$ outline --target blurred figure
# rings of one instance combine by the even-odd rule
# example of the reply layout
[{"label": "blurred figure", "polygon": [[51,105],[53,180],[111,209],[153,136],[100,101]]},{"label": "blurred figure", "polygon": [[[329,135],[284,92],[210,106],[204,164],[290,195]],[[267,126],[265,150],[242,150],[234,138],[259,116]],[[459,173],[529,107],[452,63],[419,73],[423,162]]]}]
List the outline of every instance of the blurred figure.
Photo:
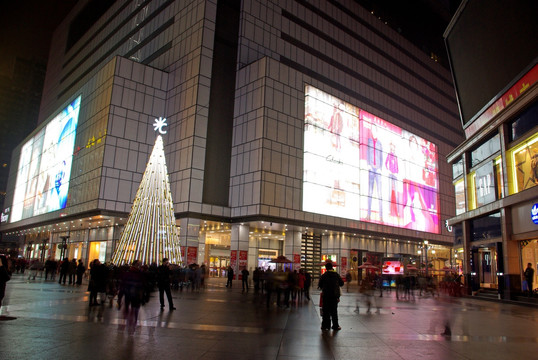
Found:
[{"label": "blurred figure", "polygon": [[303,300],[304,290],[304,286],[306,278],[305,274],[303,269],[299,269],[299,271],[297,277],[298,299],[299,298],[298,300],[302,302]]},{"label": "blurred figure", "polygon": [[2,305],[2,301],[5,296],[6,283],[11,279],[11,275],[8,269],[8,263],[7,259],[4,255],[0,255],[0,310]]},{"label": "blurred figure", "polygon": [[166,293],[167,298],[169,306],[169,310],[175,310],[172,298],[171,289],[170,282],[171,284],[171,271],[169,266],[169,262],[168,258],[163,258],[162,265],[158,267],[157,274],[157,282],[159,290],[159,297],[161,309],[162,312],[164,309],[164,293]]},{"label": "blurred figure", "polygon": [[533,296],[533,286],[534,274],[534,270],[531,263],[528,263],[527,267],[524,273],[524,277],[527,282],[528,294],[529,298]]},{"label": "blurred figure", "polygon": [[227,273],[227,281],[226,286],[227,288],[231,288],[232,287],[232,283],[234,274],[234,271],[232,267],[230,266],[228,266]]},{"label": "blurred figure", "polygon": [[74,257],[69,263],[68,271],[69,279],[69,285],[74,285],[76,280],[77,261],[76,260]]},{"label": "blurred figure", "polygon": [[307,271],[305,271],[304,273],[305,275],[304,290],[305,298],[306,296],[307,300],[310,300],[310,296],[309,291],[311,286],[312,278],[311,274]]},{"label": "blurred figure", "polygon": [[332,320],[332,329],[337,331],[341,329],[338,322],[338,315],[337,311],[338,303],[340,300],[340,289],[344,284],[344,283],[339,274],[334,271],[331,263],[327,263],[325,266],[327,271],[321,276],[317,286],[322,290],[321,296],[322,298],[322,308],[323,312],[321,330],[329,330],[331,327],[331,318]]},{"label": "blurred figure", "polygon": [[141,265],[139,260],[135,260],[129,269],[125,274],[124,278],[125,286],[125,298],[124,315],[130,335],[135,332],[140,307],[144,302],[144,292],[145,288],[144,279],[144,275],[141,270]]},{"label": "blurred figure", "polygon": [[260,270],[257,266],[253,272],[253,276],[254,288],[256,295],[259,291],[260,289]]},{"label": "blurred figure", "polygon": [[51,259],[51,257],[49,257],[45,262],[44,266],[45,268],[45,280],[47,280],[50,273],[50,277],[52,281],[53,280],[55,279],[56,266],[57,268],[56,262]]},{"label": "blurred figure", "polygon": [[[99,293],[106,293],[108,270],[106,266],[102,265],[98,259],[95,259],[92,263],[90,270],[90,275],[89,292],[90,290],[89,306],[93,306],[98,305],[97,297]],[[101,299],[101,305],[104,305],[104,299]]]},{"label": "blurred figure", "polygon": [[67,283],[66,282],[67,275],[69,271],[69,261],[67,257],[65,257],[61,263],[59,267],[60,267],[60,273],[59,282],[57,283],[61,284],[63,279],[63,284]]},{"label": "blurred figure", "polygon": [[86,270],[82,260],[80,259],[79,258],[78,263],[76,270],[76,274],[77,278],[76,283],[77,285],[81,285],[82,283],[82,278]]},{"label": "blurred figure", "polygon": [[245,266],[242,270],[241,272],[242,278],[242,292],[248,292],[249,288],[248,281],[249,276],[249,272]]},{"label": "blurred figure", "polygon": [[43,268],[43,264],[42,263],[39,259],[35,259],[31,261],[29,269],[30,271],[28,278],[29,281],[32,276],[33,281],[34,280],[35,280],[37,273]]}]

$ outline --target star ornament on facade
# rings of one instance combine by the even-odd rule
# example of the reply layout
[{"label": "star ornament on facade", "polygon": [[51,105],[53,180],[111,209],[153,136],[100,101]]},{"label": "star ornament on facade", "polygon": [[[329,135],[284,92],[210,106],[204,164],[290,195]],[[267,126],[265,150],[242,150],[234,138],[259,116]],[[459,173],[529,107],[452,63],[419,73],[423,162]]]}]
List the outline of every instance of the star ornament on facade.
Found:
[{"label": "star ornament on facade", "polygon": [[155,122],[153,125],[154,129],[154,131],[158,131],[161,134],[165,134],[168,132],[164,130],[163,131],[163,127],[168,126],[167,122],[166,124],[167,119],[165,118],[160,117],[157,119],[156,117]]}]

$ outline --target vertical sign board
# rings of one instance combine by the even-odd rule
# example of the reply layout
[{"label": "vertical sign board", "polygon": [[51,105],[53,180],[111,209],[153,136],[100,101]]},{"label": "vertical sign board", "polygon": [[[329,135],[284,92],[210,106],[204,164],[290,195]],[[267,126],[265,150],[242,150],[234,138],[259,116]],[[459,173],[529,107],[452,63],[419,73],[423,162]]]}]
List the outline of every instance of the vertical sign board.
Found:
[{"label": "vertical sign board", "polygon": [[[230,256],[230,265],[234,271],[235,272],[237,269],[237,250],[232,250]],[[236,278],[236,274],[234,273],[234,279]]]}]

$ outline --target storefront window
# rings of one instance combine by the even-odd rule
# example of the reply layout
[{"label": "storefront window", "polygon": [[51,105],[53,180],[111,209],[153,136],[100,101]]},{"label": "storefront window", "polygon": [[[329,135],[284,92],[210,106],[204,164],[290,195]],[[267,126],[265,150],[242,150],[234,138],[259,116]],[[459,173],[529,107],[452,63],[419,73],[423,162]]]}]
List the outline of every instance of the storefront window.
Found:
[{"label": "storefront window", "polygon": [[454,184],[455,189],[456,211],[456,216],[465,212],[465,196],[464,179],[461,179]]},{"label": "storefront window", "polygon": [[95,241],[90,243],[89,258],[89,262],[91,262],[96,259],[100,259],[98,260],[103,263],[105,262],[106,250],[106,241],[98,242],[99,241]]},{"label": "storefront window", "polygon": [[514,141],[518,139],[533,128],[536,127],[538,116],[538,102],[533,103],[527,110],[511,123],[511,141]]},{"label": "storefront window", "polygon": [[472,172],[467,175],[468,188],[467,189],[468,207],[468,211],[476,209],[476,205],[475,188],[475,180],[476,176],[475,172]]},{"label": "storefront window", "polygon": [[538,133],[535,134],[522,143],[509,150],[507,155],[509,176],[509,194],[514,194],[537,185],[538,183]]},{"label": "storefront window", "polygon": [[481,144],[481,145],[471,152],[471,168],[477,165],[491,156],[500,151],[500,137],[498,133],[491,138]]},{"label": "storefront window", "polygon": [[464,171],[463,163],[463,159],[462,158],[456,162],[452,164],[453,178],[454,179],[456,179],[462,175]]},{"label": "storefront window", "polygon": [[502,168],[502,158],[503,157],[499,156],[495,159],[494,163],[495,179],[495,187],[497,199],[500,199],[504,197],[504,182]]},{"label": "storefront window", "polygon": [[526,240],[520,242],[521,248],[521,252],[522,266],[521,273],[523,273],[527,267],[527,263],[531,263],[534,270],[534,279],[533,284],[535,289],[537,284],[538,274],[537,270],[538,268],[538,240]]},{"label": "storefront window", "polygon": [[502,235],[501,226],[501,222],[500,213],[494,213],[483,217],[476,218],[471,221],[472,241],[478,241],[482,240],[500,238]]}]

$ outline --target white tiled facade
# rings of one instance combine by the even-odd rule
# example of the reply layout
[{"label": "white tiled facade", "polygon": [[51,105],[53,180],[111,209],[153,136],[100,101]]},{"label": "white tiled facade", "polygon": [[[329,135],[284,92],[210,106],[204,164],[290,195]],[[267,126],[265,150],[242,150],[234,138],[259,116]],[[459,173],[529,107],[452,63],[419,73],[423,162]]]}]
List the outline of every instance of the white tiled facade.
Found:
[{"label": "white tiled facade", "polygon": [[[352,248],[393,253],[414,253],[416,249],[404,243],[386,243],[340,233],[366,233],[421,241],[425,239],[450,245],[453,237],[442,224],[440,234],[422,233],[410,230],[306,212],[302,210],[303,142],[306,85],[310,85],[371,113],[436,144],[439,150],[440,222],[452,217],[455,211],[451,169],[446,162],[445,156],[463,140],[450,73],[352,0],[336,1],[271,0],[227,1],[239,5],[239,27],[233,112],[233,121],[231,146],[225,159],[230,159],[228,206],[204,201],[204,185],[208,137],[208,125],[218,7],[218,0],[122,0],[118,0],[65,54],[65,46],[70,24],[87,2],[82,0],[54,33],[39,120],[44,124],[66,103],[80,94],[82,102],[75,147],[82,148],[74,158],[69,201],[66,209],[24,220],[17,224],[3,224],[4,231],[32,226],[58,218],[60,211],[71,217],[103,213],[127,216],[156,136],[152,126],[155,118],[166,117],[169,130],[163,137],[176,217],[181,225],[182,241],[188,245],[202,243],[202,236],[187,227],[207,219],[235,224],[262,220],[336,231],[324,237],[323,247],[343,253]],[[232,249],[248,249],[234,238],[239,231],[232,231]],[[14,188],[16,170],[12,169],[8,191]],[[14,152],[12,164],[17,164],[20,148]]]}]

